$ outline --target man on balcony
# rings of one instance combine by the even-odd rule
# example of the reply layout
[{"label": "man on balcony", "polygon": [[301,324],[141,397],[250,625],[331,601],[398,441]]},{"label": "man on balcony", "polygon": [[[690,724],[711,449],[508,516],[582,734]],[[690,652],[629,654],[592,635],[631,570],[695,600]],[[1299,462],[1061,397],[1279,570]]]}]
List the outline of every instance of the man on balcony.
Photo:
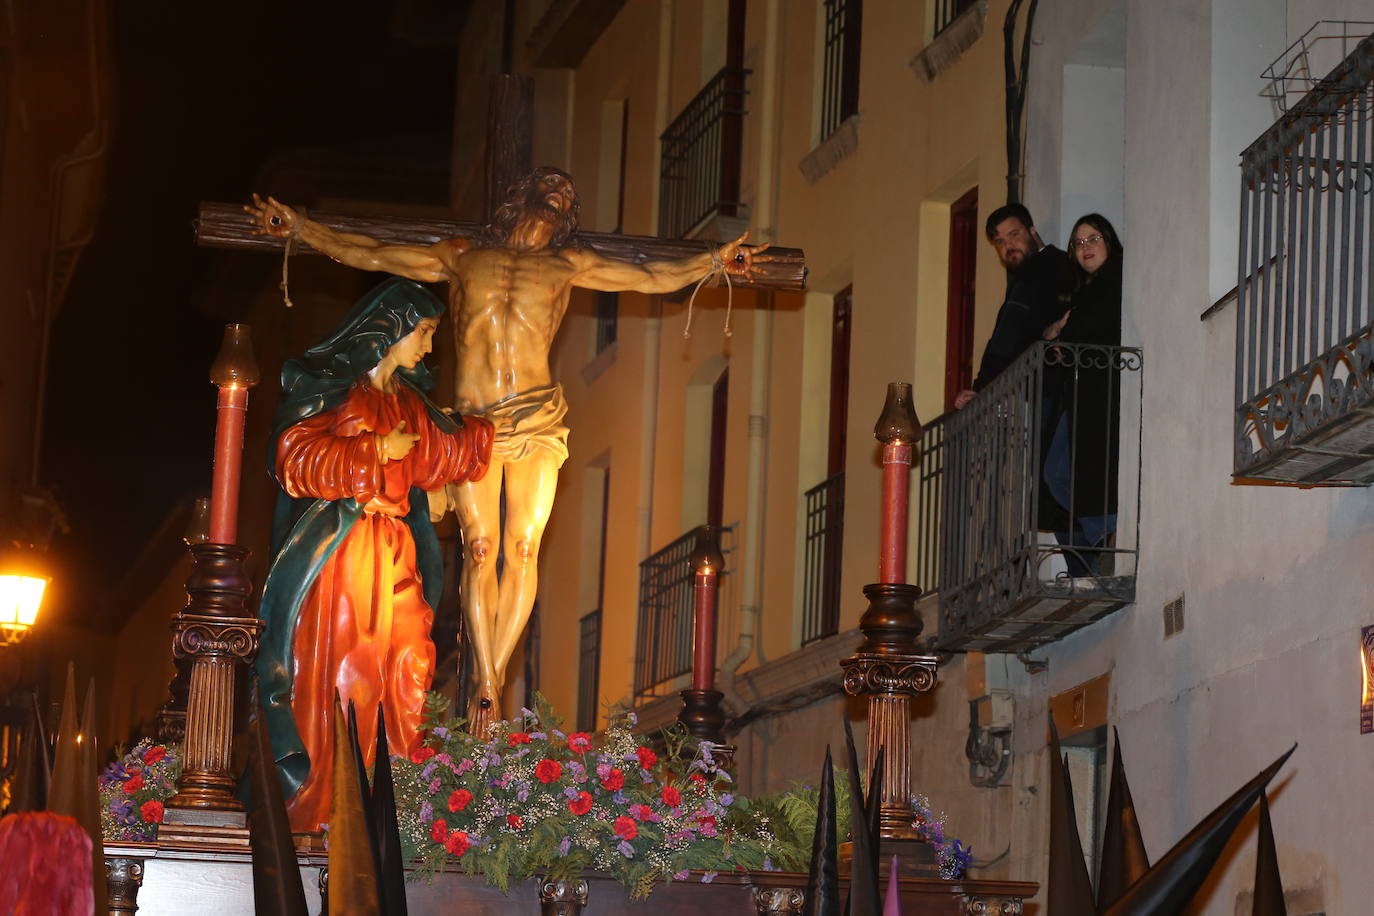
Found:
[{"label": "man on balcony", "polygon": [[1041,339],[1044,329],[1061,317],[1065,308],[1058,298],[1061,291],[1068,289],[1069,260],[1064,251],[1042,242],[1029,211],[1022,204],[1007,204],[993,211],[986,221],[985,232],[1010,276],[1006,297],[999,311],[993,332],[984,350],[978,373],[971,387],[958,393],[953,401],[955,409],[962,409],[980,391],[1032,344]]}]

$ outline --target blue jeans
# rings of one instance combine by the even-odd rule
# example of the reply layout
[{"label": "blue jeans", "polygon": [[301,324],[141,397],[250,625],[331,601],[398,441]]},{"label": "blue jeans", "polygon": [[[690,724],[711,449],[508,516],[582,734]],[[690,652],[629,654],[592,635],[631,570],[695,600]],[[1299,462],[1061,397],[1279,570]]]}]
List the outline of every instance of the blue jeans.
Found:
[{"label": "blue jeans", "polygon": [[[1107,537],[1116,531],[1117,515],[1112,513],[1104,515],[1070,517],[1071,530],[1054,532],[1060,545],[1079,549],[1066,551],[1065,558],[1071,576],[1095,576],[1099,574],[1098,554]],[[1072,511],[1073,495],[1073,460],[1069,418],[1067,413],[1061,413],[1055,426],[1044,462],[1043,475],[1050,493],[1066,511]]]}]

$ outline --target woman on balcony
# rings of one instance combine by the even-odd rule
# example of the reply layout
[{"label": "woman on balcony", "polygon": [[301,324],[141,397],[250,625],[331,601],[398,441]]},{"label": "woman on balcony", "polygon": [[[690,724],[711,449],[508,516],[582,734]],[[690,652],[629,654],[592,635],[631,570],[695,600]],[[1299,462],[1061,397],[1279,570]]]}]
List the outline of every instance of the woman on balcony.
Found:
[{"label": "woman on balcony", "polygon": [[1112,224],[1098,213],[1083,215],[1074,226],[1068,243],[1073,285],[1061,296],[1068,306],[1061,319],[1045,329],[1043,338],[1080,346],[1048,349],[1047,401],[1055,403],[1045,428],[1049,433],[1044,472],[1046,487],[1065,513],[1063,529],[1055,532],[1060,544],[1067,546],[1066,561],[1070,576],[1095,576],[1101,573],[1100,557],[1116,530],[1119,421],[1119,376],[1116,349],[1121,343],[1121,293],[1124,250]]}]

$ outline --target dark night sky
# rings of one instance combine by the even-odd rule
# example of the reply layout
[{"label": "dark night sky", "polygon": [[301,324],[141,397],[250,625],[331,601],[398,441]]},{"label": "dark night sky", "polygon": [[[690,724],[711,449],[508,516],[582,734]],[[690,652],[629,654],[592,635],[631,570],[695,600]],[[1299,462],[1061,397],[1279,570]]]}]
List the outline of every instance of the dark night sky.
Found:
[{"label": "dark night sky", "polygon": [[204,314],[195,305],[214,255],[193,245],[191,223],[199,200],[246,200],[264,164],[279,152],[450,130],[457,54],[452,47],[418,47],[392,36],[393,2],[337,3],[249,0],[228,4],[173,4],[120,0],[111,4],[114,81],[114,134],[99,224],[54,326],[43,476],[55,488],[74,530],[57,538],[52,551],[78,584],[58,601],[58,612],[100,605],[96,583],[109,583],[125,570],[171,508],[184,496],[208,494],[214,395],[206,377],[226,316]]}]

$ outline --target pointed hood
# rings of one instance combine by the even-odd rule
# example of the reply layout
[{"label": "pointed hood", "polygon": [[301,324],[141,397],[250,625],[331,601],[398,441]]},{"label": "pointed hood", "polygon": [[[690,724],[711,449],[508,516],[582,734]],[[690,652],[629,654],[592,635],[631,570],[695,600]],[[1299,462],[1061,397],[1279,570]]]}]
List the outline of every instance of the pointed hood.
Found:
[{"label": "pointed hood", "polygon": [[1119,736],[1114,728],[1113,759],[1103,835],[1097,894],[1097,905],[1100,910],[1105,909],[1117,900],[1131,885],[1148,871],[1149,864],[1124,767]]},{"label": "pointed hood", "polygon": [[257,694],[252,692],[252,720],[249,726],[251,745],[250,775],[251,793],[248,820],[255,906],[256,913],[268,916],[308,916],[307,906],[287,814],[275,768],[275,762]]},{"label": "pointed hood", "polygon": [[379,916],[378,886],[372,846],[367,830],[367,820],[353,752],[342,708],[336,696],[333,710],[334,724],[333,778],[331,816],[328,833],[329,916]]},{"label": "pointed hood", "polygon": [[820,784],[812,853],[802,916],[840,916],[841,910],[839,887],[837,842],[837,817],[832,758],[829,746],[827,746]]},{"label": "pointed hood", "polygon": [[382,910],[388,916],[408,916],[404,884],[404,868],[399,833],[392,772],[382,706],[379,702],[377,710],[377,742],[371,798],[372,818],[376,830],[377,858],[380,864],[379,876]]},{"label": "pointed hood", "polygon": [[371,785],[368,779],[365,759],[360,740],[357,711],[354,701],[350,699],[347,707],[348,739],[361,796],[369,847],[374,855],[374,873],[380,877],[381,867]]},{"label": "pointed hood", "polygon": [[883,916],[902,916],[899,881],[898,877],[899,867],[898,857],[894,854],[891,859],[888,883],[883,910]]},{"label": "pointed hood", "polygon": [[1255,883],[1252,916],[1287,916],[1286,908],[1267,796],[1263,792],[1260,797],[1260,811]]},{"label": "pointed hood", "polygon": [[[873,838],[872,826],[868,820],[857,754],[850,725],[847,717],[844,721],[849,766],[852,855],[850,867],[850,888],[846,910],[849,916],[879,916],[881,908],[877,866],[877,850]],[[880,797],[878,785],[870,786],[870,795]],[[874,776],[880,778],[880,772]]]},{"label": "pointed hood", "polygon": [[1096,912],[1091,881],[1086,866],[1075,814],[1070,774],[1064,760],[1056,729],[1051,716],[1050,727],[1050,833],[1048,911],[1056,916],[1092,916]]},{"label": "pointed hood", "polygon": [[1146,916],[1150,914],[1180,912],[1202,884],[1224,849],[1229,838],[1268,783],[1296,748],[1297,744],[1216,808],[1171,849],[1111,907],[1104,911],[1104,916]]},{"label": "pointed hood", "polygon": [[74,665],[69,664],[48,803],[48,810],[71,817],[86,831],[92,842],[92,879],[96,914],[106,913],[107,898],[102,836],[98,804],[94,722],[94,681],[89,687],[81,719],[77,718]]},{"label": "pointed hood", "polygon": [[22,730],[20,750],[11,791],[10,813],[47,810],[52,767],[47,735],[38,706],[36,694],[30,694],[29,724]]}]

